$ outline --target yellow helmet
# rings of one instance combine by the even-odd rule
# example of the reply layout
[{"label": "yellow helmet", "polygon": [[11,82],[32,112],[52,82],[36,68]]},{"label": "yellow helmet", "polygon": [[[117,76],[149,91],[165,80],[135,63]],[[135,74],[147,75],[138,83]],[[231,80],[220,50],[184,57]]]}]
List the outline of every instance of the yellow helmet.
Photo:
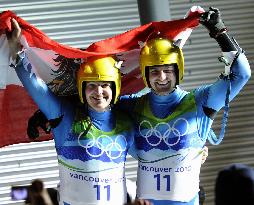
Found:
[{"label": "yellow helmet", "polygon": [[149,83],[147,82],[145,70],[147,65],[148,66],[162,65],[169,64],[177,64],[178,70],[178,77],[177,82],[179,83],[182,81],[184,72],[184,59],[182,51],[179,47],[174,45],[172,40],[163,38],[156,38],[148,41],[145,46],[141,49],[140,58],[140,67],[143,79],[146,86],[149,87]]},{"label": "yellow helmet", "polygon": [[116,67],[116,60],[112,57],[104,57],[100,58],[92,58],[88,59],[88,61],[82,64],[81,64],[80,68],[77,73],[77,86],[80,99],[82,103],[84,103],[83,96],[82,86],[83,82],[88,81],[109,81],[114,82],[115,86],[114,101],[114,103],[116,103],[119,95],[120,94],[121,84],[121,78],[120,69]]}]

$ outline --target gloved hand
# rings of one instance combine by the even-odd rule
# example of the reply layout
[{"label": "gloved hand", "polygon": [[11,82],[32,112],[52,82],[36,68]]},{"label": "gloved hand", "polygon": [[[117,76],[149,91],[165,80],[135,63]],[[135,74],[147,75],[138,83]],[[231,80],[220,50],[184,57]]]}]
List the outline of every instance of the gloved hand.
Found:
[{"label": "gloved hand", "polygon": [[39,132],[38,127],[41,127],[48,135],[50,132],[50,127],[48,130],[48,125],[47,125],[49,121],[48,120],[44,114],[39,110],[37,110],[32,117],[29,118],[27,130],[27,134],[29,138],[33,140],[39,137]]},{"label": "gloved hand", "polygon": [[203,163],[205,162],[207,157],[208,157],[208,148],[206,145],[203,149],[202,155],[202,159],[201,164],[205,164]]},{"label": "gloved hand", "polygon": [[205,26],[208,29],[210,37],[215,38],[216,38],[221,34],[227,31],[226,25],[225,27],[223,20],[222,22],[221,15],[219,9],[211,7],[210,6],[209,11],[208,11],[202,14],[199,20],[201,24]]},{"label": "gloved hand", "polygon": [[62,121],[63,115],[58,118],[48,120],[44,114],[41,110],[37,110],[33,115],[28,121],[27,132],[28,137],[33,140],[39,137],[39,131],[38,129],[39,127],[43,129],[46,134],[48,134],[52,131],[50,130],[53,129],[57,127],[60,123]]}]

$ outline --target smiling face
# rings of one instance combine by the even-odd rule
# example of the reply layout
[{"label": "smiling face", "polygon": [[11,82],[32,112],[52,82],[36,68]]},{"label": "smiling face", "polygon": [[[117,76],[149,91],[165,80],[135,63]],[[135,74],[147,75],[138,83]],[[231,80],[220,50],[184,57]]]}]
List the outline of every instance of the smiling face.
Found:
[{"label": "smiling face", "polygon": [[152,66],[148,68],[149,70],[149,82],[151,86],[151,87],[157,95],[166,95],[173,91],[175,89],[176,83],[176,77],[173,65],[161,65],[157,66]]},{"label": "smiling face", "polygon": [[89,106],[98,112],[103,112],[109,109],[112,98],[112,83],[110,82],[96,81],[94,82],[86,82],[85,91],[86,100]]}]

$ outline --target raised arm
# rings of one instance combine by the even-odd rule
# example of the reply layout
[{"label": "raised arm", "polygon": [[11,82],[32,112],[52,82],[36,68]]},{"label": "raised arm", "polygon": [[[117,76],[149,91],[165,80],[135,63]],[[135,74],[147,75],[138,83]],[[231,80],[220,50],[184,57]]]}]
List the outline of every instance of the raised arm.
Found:
[{"label": "raised arm", "polygon": [[13,66],[20,80],[25,88],[38,106],[46,116],[49,119],[54,119],[59,117],[62,115],[61,110],[60,100],[56,97],[42,80],[35,75],[32,71],[32,66],[31,64],[24,54],[20,53],[22,46],[19,41],[22,32],[20,27],[15,19],[12,19],[13,31],[6,36],[8,36],[8,40],[10,51],[11,57],[13,62]]},{"label": "raised arm", "polygon": [[243,51],[236,42],[233,38],[231,38],[227,32],[227,29],[222,20],[219,9],[214,8],[210,7],[209,11],[201,15],[200,21],[208,30],[211,37],[215,39],[219,45],[222,51],[223,55],[220,60],[225,63],[225,72],[221,75],[219,80],[207,88],[207,98],[205,106],[209,109],[212,109],[216,111],[220,110],[225,104],[225,100],[227,91],[229,86],[231,86],[229,101],[231,101],[240,91],[247,82],[251,75],[250,67],[247,59]]}]

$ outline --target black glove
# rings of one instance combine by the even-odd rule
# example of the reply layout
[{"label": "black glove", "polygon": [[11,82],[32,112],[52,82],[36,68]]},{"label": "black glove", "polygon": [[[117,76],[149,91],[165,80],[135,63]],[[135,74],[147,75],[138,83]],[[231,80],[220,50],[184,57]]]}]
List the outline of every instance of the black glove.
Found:
[{"label": "black glove", "polygon": [[48,134],[50,133],[50,129],[47,128],[47,123],[49,122],[45,115],[39,110],[37,110],[32,117],[30,117],[28,121],[27,134],[29,138],[34,140],[35,139],[39,137],[39,132],[38,127],[40,127]]},{"label": "black glove", "polygon": [[31,116],[28,122],[27,133],[27,134],[29,138],[33,140],[39,137],[39,132],[38,127],[40,127],[44,130],[46,134],[48,134],[50,133],[52,128],[56,128],[60,123],[62,121],[63,115],[58,118],[54,119],[48,120],[44,114],[44,113],[39,110],[37,110],[32,117]]},{"label": "black glove", "polygon": [[208,11],[202,14],[199,20],[201,24],[205,26],[208,29],[210,37],[215,38],[216,38],[221,34],[227,31],[227,29],[222,20],[221,17],[219,9],[211,7],[210,6],[209,11]]}]

